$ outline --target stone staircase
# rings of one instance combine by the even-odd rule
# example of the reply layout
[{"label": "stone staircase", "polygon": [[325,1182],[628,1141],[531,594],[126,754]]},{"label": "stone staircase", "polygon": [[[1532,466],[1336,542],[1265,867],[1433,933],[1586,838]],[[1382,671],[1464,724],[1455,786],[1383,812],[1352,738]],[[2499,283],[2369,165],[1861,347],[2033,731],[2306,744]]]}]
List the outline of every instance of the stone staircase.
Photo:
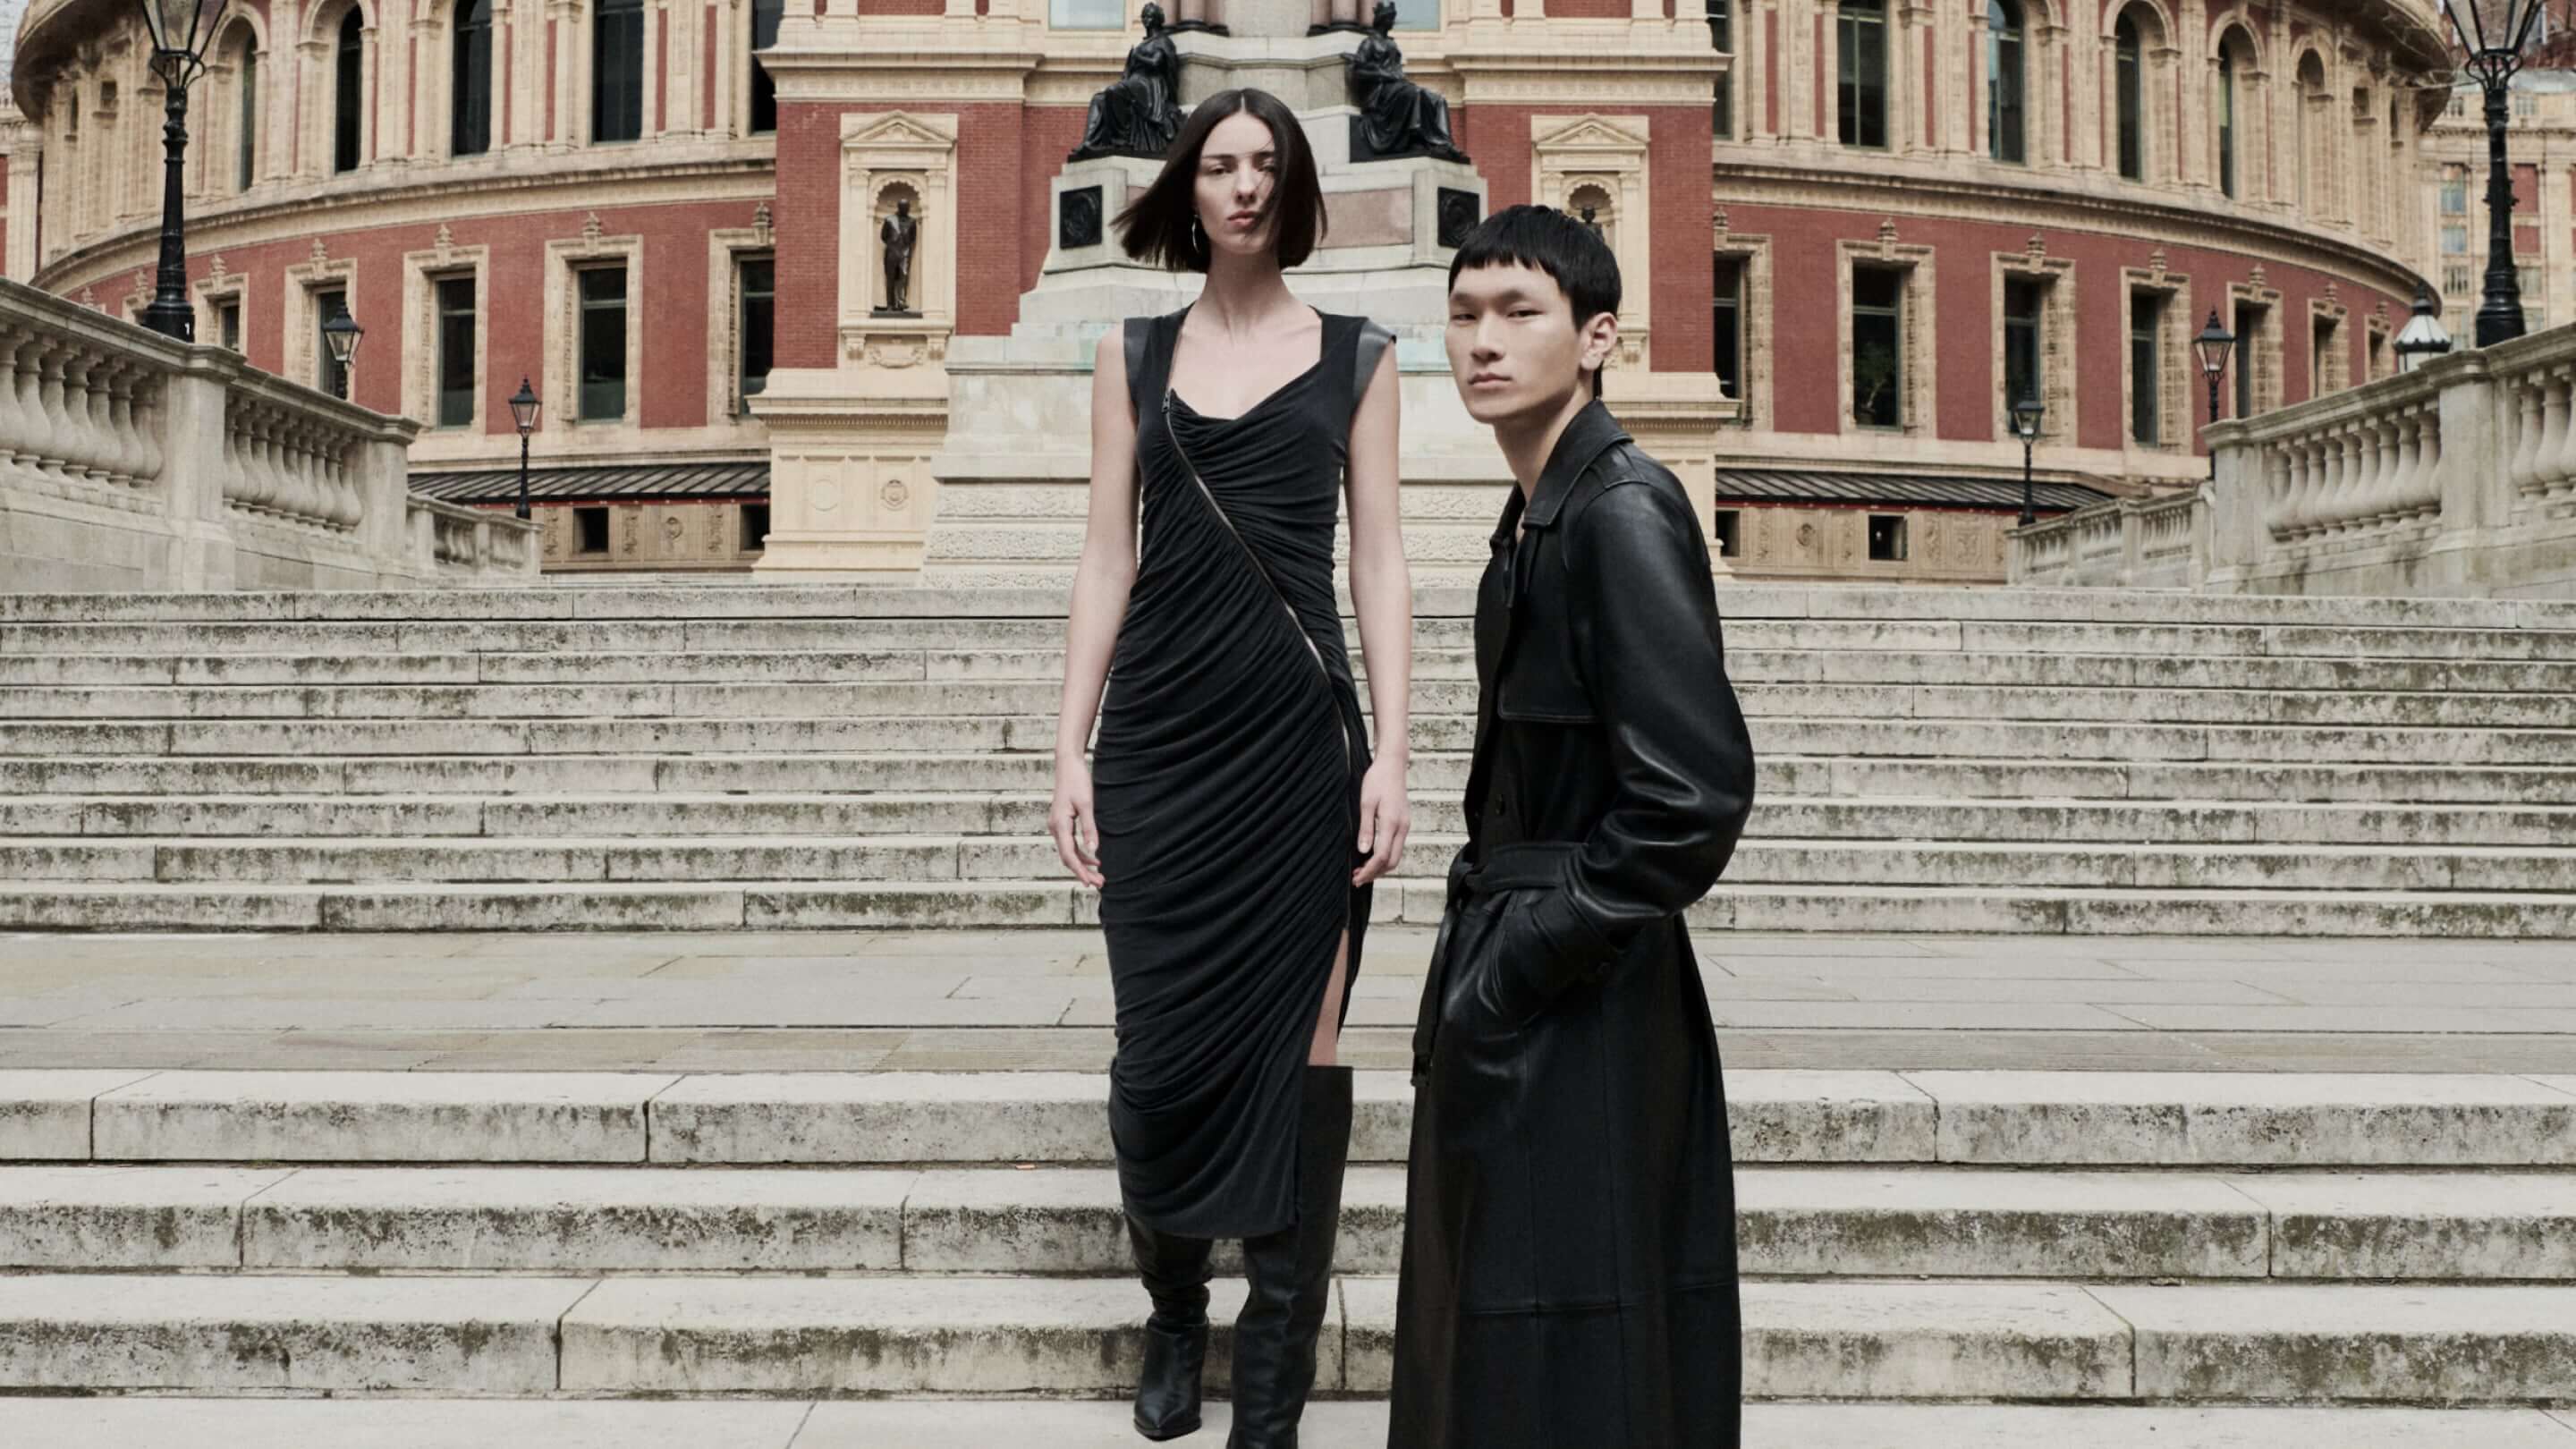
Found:
[{"label": "stone staircase", "polygon": [[[551,1397],[957,1395],[1104,1399],[1126,1391],[1141,1348],[1142,1294],[1126,1278],[1098,1076],[1047,1073],[761,1075],[0,1071],[0,1391]],[[1729,1076],[1740,1182],[1747,1391],[1755,1400],[2028,1401],[2084,1405],[2367,1404],[2534,1405],[2576,1396],[2576,1077],[1792,1071]],[[1335,1299],[1321,1348],[1323,1392],[1366,1399],[1387,1387],[1410,1089],[1397,1073],[1363,1073]],[[1221,1277],[1216,1308],[1229,1317],[1242,1288]]]},{"label": "stone staircase", "polygon": [[[0,595],[0,928],[397,930],[1071,925],[1091,920],[1094,901],[1065,878],[1045,837],[1063,595],[1047,589],[626,585],[514,590],[169,595]],[[1761,753],[1760,802],[1743,850],[1695,920],[1750,930],[2576,937],[2576,606],[2547,603],[2204,598],[2140,592],[1728,586],[1728,656]],[[1383,920],[1435,920],[1475,707],[1466,591],[1421,590],[1414,701],[1416,848],[1377,908]]]}]

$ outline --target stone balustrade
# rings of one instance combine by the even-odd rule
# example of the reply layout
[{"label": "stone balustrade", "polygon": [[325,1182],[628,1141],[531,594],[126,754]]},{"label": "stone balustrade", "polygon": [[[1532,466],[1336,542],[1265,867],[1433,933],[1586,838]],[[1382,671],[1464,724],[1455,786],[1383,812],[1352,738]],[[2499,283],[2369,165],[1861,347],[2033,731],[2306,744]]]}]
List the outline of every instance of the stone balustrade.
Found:
[{"label": "stone balustrade", "polygon": [[2216,454],[2216,481],[2163,499],[2105,502],[2015,533],[2014,582],[2043,585],[2176,585],[2202,591],[2338,595],[2576,597],[2576,325],[2436,360],[2412,372],[2207,430]]},{"label": "stone balustrade", "polygon": [[236,587],[363,587],[430,582],[517,581],[538,571],[533,524],[408,495],[407,450],[418,424],[377,414],[251,368],[227,349],[181,344],[33,288],[0,279],[0,588],[19,590],[218,589]]}]

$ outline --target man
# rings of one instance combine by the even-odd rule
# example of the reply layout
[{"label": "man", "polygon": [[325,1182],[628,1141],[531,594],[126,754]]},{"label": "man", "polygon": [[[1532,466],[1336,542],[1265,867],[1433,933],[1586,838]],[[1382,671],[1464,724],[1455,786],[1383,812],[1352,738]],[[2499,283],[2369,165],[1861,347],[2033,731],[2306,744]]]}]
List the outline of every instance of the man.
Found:
[{"label": "man", "polygon": [[1680,915],[1720,877],[1751,807],[1754,755],[1724,667],[1710,562],[1700,526],[1676,477],[1637,448],[1598,399],[1598,375],[1617,344],[1618,266],[1604,243],[1577,220],[1544,207],[1514,206],[1480,224],[1453,260],[1446,345],[1469,414],[1492,427],[1514,476],[1476,609],[1479,722],[1465,805],[1470,841],[1456,862],[1413,1047],[1416,1103],[1395,1353],[1390,1449],[1703,1449],[1737,1445],[1741,1381],[1731,1158],[1712,1022]]}]

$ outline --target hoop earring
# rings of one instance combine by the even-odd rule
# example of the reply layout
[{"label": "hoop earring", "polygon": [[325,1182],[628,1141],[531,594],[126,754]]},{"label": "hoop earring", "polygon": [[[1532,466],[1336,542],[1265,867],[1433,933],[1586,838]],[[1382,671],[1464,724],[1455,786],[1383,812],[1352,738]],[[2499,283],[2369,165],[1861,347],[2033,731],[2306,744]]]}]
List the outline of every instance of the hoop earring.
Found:
[{"label": "hoop earring", "polygon": [[1194,252],[1205,252],[1208,247],[1200,220],[1193,214],[1190,224],[1191,246]]}]

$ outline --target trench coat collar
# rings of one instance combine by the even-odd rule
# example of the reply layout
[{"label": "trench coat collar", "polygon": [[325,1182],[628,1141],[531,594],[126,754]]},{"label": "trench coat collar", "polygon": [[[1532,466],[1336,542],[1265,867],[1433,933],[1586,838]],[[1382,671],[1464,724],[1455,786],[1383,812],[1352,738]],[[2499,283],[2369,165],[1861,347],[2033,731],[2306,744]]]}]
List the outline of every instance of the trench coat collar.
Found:
[{"label": "trench coat collar", "polygon": [[1617,443],[1629,440],[1629,435],[1597,397],[1570,418],[1552,448],[1535,486],[1525,494],[1519,487],[1513,487],[1492,542],[1498,547],[1511,541],[1526,512],[1525,526],[1533,529],[1551,527],[1575,482],[1601,453]]}]

